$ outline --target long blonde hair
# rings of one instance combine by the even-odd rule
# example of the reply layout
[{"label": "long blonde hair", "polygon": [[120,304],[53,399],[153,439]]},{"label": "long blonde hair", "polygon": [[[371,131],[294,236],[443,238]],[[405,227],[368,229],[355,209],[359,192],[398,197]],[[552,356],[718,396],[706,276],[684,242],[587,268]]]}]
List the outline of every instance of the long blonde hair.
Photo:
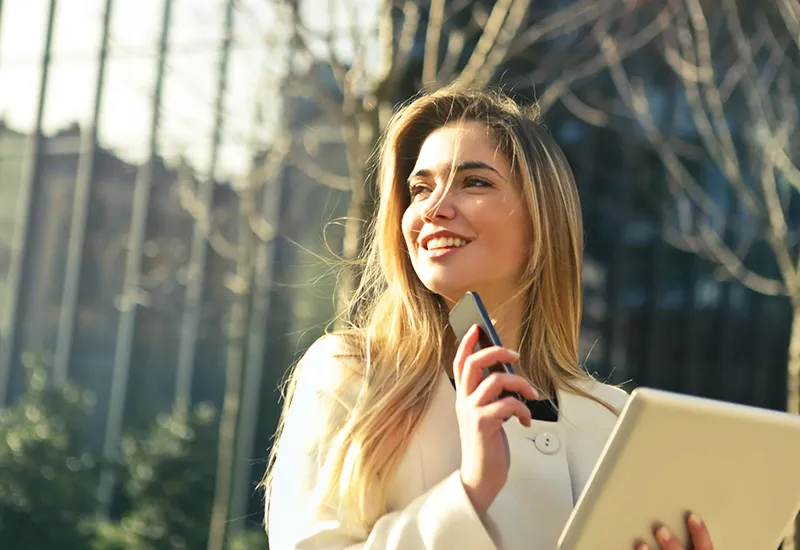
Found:
[{"label": "long blonde hair", "polygon": [[[518,292],[525,305],[519,350],[518,372],[538,388],[562,389],[596,400],[613,411],[608,404],[589,394],[580,383],[592,379],[579,364],[578,347],[582,302],[581,280],[583,240],[581,210],[573,174],[561,149],[543,127],[536,107],[525,109],[503,94],[482,90],[462,90],[449,87],[415,98],[392,117],[379,148],[378,167],[379,207],[369,231],[363,258],[363,275],[350,307],[350,329],[337,333],[353,363],[362,367],[349,370],[349,376],[357,381],[357,399],[340,418],[344,423],[331,422],[328,447],[324,451],[320,493],[326,504],[332,504],[367,533],[380,516],[386,513],[389,491],[394,472],[410,440],[433,399],[442,367],[452,360],[457,344],[447,325],[447,307],[441,299],[422,285],[412,266],[401,229],[401,218],[410,201],[406,183],[424,140],[439,127],[463,121],[477,121],[486,124],[510,164],[529,212],[531,242],[529,258]],[[264,483],[269,513],[269,492],[286,416],[299,374],[296,369],[289,378],[282,417],[271,453]]]}]

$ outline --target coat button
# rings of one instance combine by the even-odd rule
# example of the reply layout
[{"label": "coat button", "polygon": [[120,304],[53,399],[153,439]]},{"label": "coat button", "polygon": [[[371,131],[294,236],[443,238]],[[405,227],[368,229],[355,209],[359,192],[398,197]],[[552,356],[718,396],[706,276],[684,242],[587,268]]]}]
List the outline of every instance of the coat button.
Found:
[{"label": "coat button", "polygon": [[544,454],[548,455],[555,454],[560,449],[560,443],[557,436],[548,432],[542,432],[535,437],[534,442],[538,450]]}]

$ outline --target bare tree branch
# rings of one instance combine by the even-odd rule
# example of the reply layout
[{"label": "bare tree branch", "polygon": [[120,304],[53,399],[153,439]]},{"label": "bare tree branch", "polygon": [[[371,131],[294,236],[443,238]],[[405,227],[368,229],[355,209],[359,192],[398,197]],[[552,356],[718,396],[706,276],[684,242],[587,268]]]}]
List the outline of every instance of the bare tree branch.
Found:
[{"label": "bare tree branch", "polygon": [[633,86],[622,65],[615,40],[598,28],[596,32],[598,43],[607,61],[612,78],[626,103],[642,122],[646,135],[654,148],[660,155],[671,177],[673,182],[677,183],[690,199],[701,208],[704,213],[713,219],[722,218],[722,213],[717,205],[684,166],[659,129],[651,114],[645,92]]},{"label": "bare tree branch", "polygon": [[796,1],[790,0],[778,0],[777,5],[789,32],[789,36],[793,38],[798,49],[800,49],[800,7]]},{"label": "bare tree branch", "polygon": [[[508,52],[516,35],[520,29],[532,0],[515,0],[512,4],[507,17],[506,24],[501,27],[485,60],[482,64],[475,64],[479,68],[474,77],[472,85],[485,86],[491,80],[499,67],[508,58]],[[465,68],[468,80],[470,74],[468,71],[472,57]],[[485,29],[482,38],[487,35]]]},{"label": "bare tree branch", "polygon": [[780,280],[763,276],[747,268],[738,255],[734,253],[720,240],[718,232],[704,223],[700,225],[700,235],[705,247],[698,247],[697,252],[703,253],[722,268],[724,272],[756,292],[767,295],[780,296],[788,294],[785,283]]},{"label": "bare tree branch", "polygon": [[579,4],[571,6],[567,9],[558,10],[540,21],[535,22],[519,33],[508,53],[512,56],[521,56],[530,48],[539,42],[554,36],[568,35],[597,20],[601,15],[606,14],[607,19],[613,17],[607,14],[620,4],[615,0],[585,0]]},{"label": "bare tree branch", "polygon": [[596,108],[584,102],[573,93],[571,89],[567,88],[563,93],[561,100],[562,104],[574,115],[588,124],[598,127],[607,126],[611,120],[611,116],[605,111]]},{"label": "bare tree branch", "polygon": [[764,276],[746,267],[741,260],[739,255],[733,253],[725,244],[720,241],[718,232],[706,224],[700,224],[696,236],[680,231],[676,231],[666,228],[663,235],[666,242],[677,249],[703,257],[718,265],[716,276],[720,280],[731,279],[736,280],[752,290],[761,294],[773,296],[786,296],[788,292],[782,280]]},{"label": "bare tree branch", "polygon": [[342,191],[350,191],[352,186],[352,179],[348,176],[342,176],[331,172],[321,167],[308,155],[293,155],[291,159],[291,165],[299,170],[315,181],[329,188]]},{"label": "bare tree branch", "polygon": [[445,8],[445,0],[431,0],[429,11],[429,21],[426,29],[425,48],[422,73],[422,79],[424,84],[428,85],[437,83],[438,61],[440,45],[439,40],[443,31],[443,23]]},{"label": "bare tree branch", "polygon": [[[188,166],[182,165],[179,171],[178,186],[180,204],[198,224],[212,249],[221,257],[231,261],[237,258],[239,244],[225,237],[220,229],[215,212],[207,210],[192,184],[193,178],[188,172]],[[277,177],[289,153],[289,137],[278,135],[274,141],[270,150],[261,162],[257,163],[248,175],[245,185],[235,190],[242,200],[244,194],[251,193],[265,182]],[[247,222],[253,235],[266,242],[274,236],[274,229],[270,223],[262,218],[249,204],[255,201],[241,200],[243,207],[243,213],[247,218]]]},{"label": "bare tree branch", "polygon": [[[698,0],[687,0],[692,31],[686,25],[686,18],[680,15],[675,20],[678,31],[679,43],[683,53],[691,55],[690,65],[695,68],[694,74],[687,78],[686,66],[676,73],[682,79],[687,101],[697,129],[709,152],[739,193],[746,208],[753,212],[758,212],[757,201],[753,193],[744,182],[738,155],[729,130],[722,101],[715,83],[715,78],[709,39],[707,31],[708,27]],[[672,57],[684,58],[667,46],[667,52],[672,52]],[[695,40],[690,39],[694,32]],[[705,106],[700,95],[705,99]]]},{"label": "bare tree branch", "polygon": [[384,79],[388,79],[390,72],[394,72],[394,81],[398,76],[405,75],[407,71],[414,42],[419,25],[420,18],[417,3],[413,0],[408,0],[404,3],[403,10],[403,24],[396,47],[396,51],[394,57],[395,61],[395,70],[388,72],[384,74]]},{"label": "bare tree branch", "polygon": [[741,86],[752,114],[766,122],[771,129],[777,124],[775,114],[770,107],[769,94],[760,78],[755,61],[755,54],[753,46],[749,41],[742,28],[735,0],[723,0],[725,7],[724,11],[728,24],[728,28],[741,61],[745,67],[748,86]]},{"label": "bare tree branch", "polygon": [[[608,67],[608,57],[602,52],[581,65],[565,72],[553,82],[549,86],[538,102],[543,112],[547,112],[573,84],[580,80],[586,79],[599,73]],[[617,41],[617,54],[621,60],[626,58],[648,45],[668,27],[676,10],[672,5],[668,4],[654,19],[637,33],[623,41]],[[601,20],[595,24],[595,34],[600,32],[601,24],[605,29],[609,21]]]},{"label": "bare tree branch", "polygon": [[[507,50],[514,35],[522,23],[531,0],[498,0],[494,5],[478,42],[466,65],[456,80],[456,85],[465,86],[482,85],[493,75],[503,55]],[[494,47],[498,47],[501,52],[497,55],[490,56]]]},{"label": "bare tree branch", "polygon": [[455,29],[449,33],[446,54],[439,72],[439,80],[442,82],[448,82],[453,80],[457,71],[459,60],[463,52],[466,41],[463,31]]},{"label": "bare tree branch", "polygon": [[[791,157],[785,151],[788,131],[796,125],[785,120],[780,132],[770,121],[777,119],[768,88],[769,74],[765,80],[757,71],[752,56],[754,46],[747,41],[736,14],[726,13],[733,39],[737,43],[738,61],[743,67],[738,71],[747,81],[744,91],[748,105],[753,111],[759,143],[754,144],[762,167],[758,175],[760,199],[746,183],[714,74],[707,21],[698,0],[687,0],[686,17],[679,15],[675,20],[674,32],[665,33],[665,58],[681,81],[696,128],[709,154],[723,172],[732,186],[736,198],[745,209],[756,214],[763,210],[770,228],[767,237],[781,271],[784,287],[791,295],[797,291],[797,269],[791,259],[784,203],[781,199],[775,174],[779,164],[792,166]],[[668,147],[649,111],[646,95],[632,86],[615,52],[616,44],[608,35],[600,32],[598,42],[611,67],[612,77],[624,101],[630,106],[644,126],[649,140],[662,159],[672,179],[699,207],[706,221],[700,224],[704,242],[709,252],[729,273],[743,277],[750,286],[775,291],[775,287],[745,271],[743,266],[732,261],[733,256],[739,258],[750,246],[734,251],[719,237],[721,224],[708,220],[724,220],[706,193],[681,166],[676,154]],[[774,54],[766,67],[771,72],[771,64],[778,62]],[[787,180],[795,180],[796,173],[790,168]],[[716,228],[716,237],[711,237],[711,227]]]},{"label": "bare tree branch", "polygon": [[199,197],[192,183],[194,179],[189,175],[180,175],[177,182],[180,204],[184,209],[198,224],[213,250],[221,257],[230,260],[235,259],[236,245],[227,239],[221,232],[214,222],[214,216]]}]

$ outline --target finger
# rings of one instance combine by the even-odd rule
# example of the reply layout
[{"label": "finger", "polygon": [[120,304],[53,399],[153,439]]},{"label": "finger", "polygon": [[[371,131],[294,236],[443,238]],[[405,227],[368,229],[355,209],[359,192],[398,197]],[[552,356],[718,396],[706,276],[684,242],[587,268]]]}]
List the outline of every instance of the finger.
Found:
[{"label": "finger", "polygon": [[693,513],[690,513],[687,519],[687,524],[692,540],[692,545],[694,550],[713,550],[713,546],[710,534],[706,525],[698,515]]},{"label": "finger", "polygon": [[480,384],[484,377],[484,369],[480,363],[476,363],[473,359],[474,353],[466,358],[461,378],[462,382],[461,391],[461,396],[466,397],[470,396]]},{"label": "finger", "polygon": [[634,550],[651,550],[649,545],[644,542],[638,541],[634,544]]},{"label": "finger", "polygon": [[669,528],[664,525],[658,525],[654,530],[654,534],[662,550],[684,550],[674,533]]},{"label": "finger", "polygon": [[472,395],[475,400],[476,405],[481,406],[496,400],[504,391],[508,391],[512,393],[518,393],[527,399],[532,400],[536,400],[538,396],[536,392],[529,382],[520,376],[504,373],[493,373],[480,382],[478,386]]},{"label": "finger", "polygon": [[523,425],[527,427],[531,425],[531,413],[527,406],[514,397],[507,397],[492,402],[479,408],[479,423],[483,424],[490,423],[492,426],[497,420],[497,427],[501,426],[503,422],[512,416],[516,416]]},{"label": "finger", "polygon": [[463,395],[468,395],[472,394],[484,378],[485,369],[492,367],[500,363],[510,363],[517,360],[519,356],[516,352],[500,347],[493,346],[489,348],[482,349],[473,353],[466,358],[462,376]]},{"label": "finger", "polygon": [[483,369],[491,367],[499,363],[514,363],[520,358],[517,352],[498,346],[492,346],[477,351],[471,354],[465,359],[465,363],[469,362],[473,362]]},{"label": "finger", "polygon": [[472,354],[478,339],[478,325],[473,325],[466,333],[458,347],[453,364],[453,373],[456,385],[456,390],[460,392],[463,385],[463,375],[466,359]]}]

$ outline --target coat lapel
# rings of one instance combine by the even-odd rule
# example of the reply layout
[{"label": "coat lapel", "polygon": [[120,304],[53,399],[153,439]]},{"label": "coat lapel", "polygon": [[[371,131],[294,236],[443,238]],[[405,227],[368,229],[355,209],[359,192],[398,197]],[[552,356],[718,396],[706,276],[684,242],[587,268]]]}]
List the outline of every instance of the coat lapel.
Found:
[{"label": "coat lapel", "polygon": [[567,458],[567,436],[562,421],[565,411],[569,409],[570,399],[559,391],[559,422],[533,421],[530,427],[525,427],[515,418],[508,421],[505,426],[511,453],[511,466],[507,483],[489,510],[494,540],[500,549],[533,548],[555,548],[561,531],[567,520],[574,504],[569,465]]}]

